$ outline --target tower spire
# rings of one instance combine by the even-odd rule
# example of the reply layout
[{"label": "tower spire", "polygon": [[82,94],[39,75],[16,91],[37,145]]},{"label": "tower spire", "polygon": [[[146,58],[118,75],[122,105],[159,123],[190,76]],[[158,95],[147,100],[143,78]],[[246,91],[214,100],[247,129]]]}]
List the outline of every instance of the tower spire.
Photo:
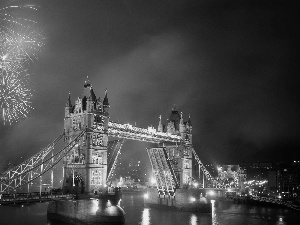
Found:
[{"label": "tower spire", "polygon": [[180,118],[180,124],[183,125],[183,113],[181,111]]},{"label": "tower spire", "polygon": [[163,132],[163,125],[161,121],[161,117],[162,118],[160,114],[159,118],[159,122],[158,129],[159,132]]},{"label": "tower spire", "polygon": [[70,90],[68,96],[68,98],[66,103],[66,107],[72,107],[70,94]]},{"label": "tower spire", "polygon": [[108,107],[109,104],[107,94],[107,88],[105,91],[105,96],[103,101],[103,105],[107,105]]},{"label": "tower spire", "polygon": [[192,126],[192,123],[190,117],[190,113],[189,115],[189,121],[188,119],[189,126]]}]

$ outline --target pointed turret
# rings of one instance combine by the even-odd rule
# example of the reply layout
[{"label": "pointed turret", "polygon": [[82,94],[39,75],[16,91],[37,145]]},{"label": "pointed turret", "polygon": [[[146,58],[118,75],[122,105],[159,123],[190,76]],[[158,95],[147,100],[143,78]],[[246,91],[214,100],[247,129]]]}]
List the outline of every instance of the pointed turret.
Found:
[{"label": "pointed turret", "polygon": [[183,119],[183,114],[181,111],[179,126],[179,131],[180,133],[182,138],[184,138],[186,130],[186,129]]},{"label": "pointed turret", "polygon": [[[89,111],[90,113],[93,109],[94,111],[96,100],[96,96],[94,92],[91,84],[87,76],[87,80],[85,81],[84,88],[83,92],[81,96],[82,101],[83,111],[85,111],[89,108],[88,112]],[[89,102],[91,103],[88,108],[87,101],[91,101]]]},{"label": "pointed turret", "polygon": [[97,100],[95,93],[94,93],[92,85],[90,87],[90,96],[89,96],[93,102],[96,102],[96,98]]},{"label": "pointed turret", "polygon": [[92,112],[94,108],[93,106],[94,106],[91,94],[89,97],[88,95],[88,98],[86,100],[86,108],[87,112]]},{"label": "pointed turret", "polygon": [[105,91],[105,96],[103,102],[104,107],[105,106],[109,106],[109,104],[107,94],[107,88]]},{"label": "pointed turret", "polygon": [[69,93],[68,98],[66,103],[66,107],[72,107],[71,101],[70,92]]},{"label": "pointed turret", "polygon": [[188,133],[191,133],[192,131],[192,123],[190,117],[190,116],[189,114],[189,118],[187,122],[186,123],[186,129]]},{"label": "pointed turret", "polygon": [[163,132],[163,125],[161,121],[161,116],[160,114],[159,119],[158,132]]},{"label": "pointed turret", "polygon": [[100,96],[96,101],[96,110],[100,111],[101,113],[102,111],[102,102]]},{"label": "pointed turret", "polygon": [[72,107],[70,93],[69,93],[65,108],[65,117],[69,116],[72,111]]},{"label": "pointed turret", "polygon": [[174,132],[179,132],[179,130],[180,116],[177,109],[176,108],[175,103],[174,106],[173,106],[171,114],[169,118],[169,121],[173,123],[174,125],[174,130],[175,128]]},{"label": "pointed turret", "polygon": [[191,121],[190,116],[189,114],[189,118],[188,122],[190,127],[192,126],[192,122]]},{"label": "pointed turret", "polygon": [[108,118],[109,114],[109,108],[110,106],[109,105],[107,93],[107,88],[105,91],[105,96],[103,102],[103,112],[104,116],[107,116]]},{"label": "pointed turret", "polygon": [[180,118],[180,124],[183,125],[184,124],[183,121],[183,113],[181,111]]},{"label": "pointed turret", "polygon": [[190,114],[189,117],[189,118],[187,122],[186,123],[186,132],[188,139],[189,140],[185,142],[188,144],[192,144],[192,123],[190,118]]}]

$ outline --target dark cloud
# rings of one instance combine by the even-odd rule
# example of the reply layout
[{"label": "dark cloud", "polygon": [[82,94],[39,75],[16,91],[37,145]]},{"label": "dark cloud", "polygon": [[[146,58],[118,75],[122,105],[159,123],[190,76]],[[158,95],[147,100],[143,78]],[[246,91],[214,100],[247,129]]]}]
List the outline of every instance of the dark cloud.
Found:
[{"label": "dark cloud", "polygon": [[[196,149],[202,160],[219,163],[251,159],[273,159],[272,151],[280,152],[289,149],[291,158],[298,154],[299,146],[299,82],[296,46],[299,37],[296,33],[296,11],[291,2],[273,1],[101,1],[77,1],[42,1],[38,17],[46,37],[46,45],[38,61],[30,66],[35,86],[34,109],[28,119],[9,127],[0,127],[1,159],[9,160],[25,155],[29,156],[58,136],[63,129],[64,108],[68,92],[71,91],[72,101],[81,94],[86,76],[90,79],[97,97],[104,97],[104,90],[108,88],[111,118],[115,121],[135,123],[143,128],[149,125],[157,126],[160,113],[165,122],[174,103],[187,119],[190,113],[193,124],[193,138]],[[126,158],[131,158],[130,153],[138,153],[134,157],[147,157],[144,150],[149,144],[135,144],[131,142],[126,145]]]}]

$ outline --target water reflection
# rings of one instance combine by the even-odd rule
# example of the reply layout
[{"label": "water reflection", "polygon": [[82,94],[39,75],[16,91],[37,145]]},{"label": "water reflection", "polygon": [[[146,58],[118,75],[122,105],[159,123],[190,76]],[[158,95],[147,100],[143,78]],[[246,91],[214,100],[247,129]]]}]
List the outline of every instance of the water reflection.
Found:
[{"label": "water reflection", "polygon": [[282,216],[280,216],[279,215],[278,220],[276,224],[277,225],[286,225],[286,223],[284,221]]},{"label": "water reflection", "polygon": [[141,225],[150,225],[150,214],[149,210],[150,212],[149,208],[145,208],[142,213],[142,218]]},{"label": "water reflection", "polygon": [[197,216],[194,214],[192,214],[190,218],[190,223],[188,224],[193,225],[197,225]]},{"label": "water reflection", "polygon": [[97,199],[92,199],[91,202],[92,200],[91,214],[94,214],[94,216],[99,208],[99,203]]},{"label": "water reflection", "polygon": [[[144,208],[144,199],[142,194],[128,194],[124,193],[120,203],[125,212],[125,225],[132,225],[136,224],[145,225],[154,225],[158,224],[169,225],[236,225],[251,225],[255,224],[260,225],[294,225],[299,223],[300,219],[300,215],[298,211],[286,210],[274,208],[269,208],[258,206],[239,204],[235,204],[230,201],[223,201],[212,204],[212,213],[186,212],[173,211],[153,208]],[[22,205],[0,206],[0,224],[20,224],[20,218],[22,218],[22,224],[57,225],[62,225],[62,222],[47,221],[47,207],[48,203],[38,203],[34,204],[24,204],[23,208]],[[90,206],[95,213],[101,209],[105,208],[107,203],[103,205],[95,199]],[[118,209],[112,206],[107,208],[107,213],[111,214],[115,214]]]},{"label": "water reflection", "polygon": [[212,225],[217,225],[218,224],[216,215],[215,200],[211,200],[212,214]]}]

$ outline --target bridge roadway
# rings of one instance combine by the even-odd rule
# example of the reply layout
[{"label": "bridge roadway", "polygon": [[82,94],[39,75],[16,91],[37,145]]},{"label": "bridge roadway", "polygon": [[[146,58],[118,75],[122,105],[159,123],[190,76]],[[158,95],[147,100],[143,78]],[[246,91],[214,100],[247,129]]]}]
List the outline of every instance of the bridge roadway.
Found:
[{"label": "bridge roadway", "polygon": [[75,198],[73,194],[52,194],[48,192],[33,192],[31,193],[25,193],[5,194],[0,194],[0,205],[19,204],[29,203],[36,202],[42,202],[56,200],[62,199],[66,200]]},{"label": "bridge roadway", "polygon": [[183,141],[181,137],[182,136],[160,132],[156,131],[156,129],[152,127],[148,127],[148,129],[141,128],[128,124],[122,124],[113,122],[109,122],[108,125],[108,135],[112,137],[130,139],[139,141],[143,141],[155,143],[168,142],[178,143]]}]

